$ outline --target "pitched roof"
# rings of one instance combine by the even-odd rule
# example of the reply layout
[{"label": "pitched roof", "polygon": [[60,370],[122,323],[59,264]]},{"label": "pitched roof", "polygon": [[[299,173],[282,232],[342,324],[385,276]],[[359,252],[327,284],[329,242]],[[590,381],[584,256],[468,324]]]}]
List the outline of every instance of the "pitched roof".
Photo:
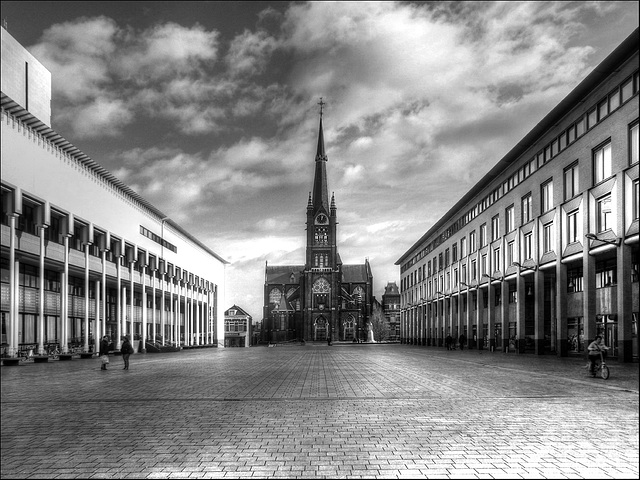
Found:
[{"label": "pitched roof", "polygon": [[227,316],[229,311],[234,309],[237,311],[236,316],[246,316],[250,317],[252,316],[245,311],[245,310],[238,306],[234,304],[234,305],[225,311],[225,316]]},{"label": "pitched roof", "polygon": [[[270,284],[298,284],[300,280],[300,274],[304,269],[304,265],[289,265],[271,266],[267,265],[265,272],[265,283]],[[294,277],[292,282],[291,278],[292,273]]]},{"label": "pitched roof", "polygon": [[342,265],[342,283],[365,283],[369,281],[368,271],[366,262],[365,264],[353,265]]}]

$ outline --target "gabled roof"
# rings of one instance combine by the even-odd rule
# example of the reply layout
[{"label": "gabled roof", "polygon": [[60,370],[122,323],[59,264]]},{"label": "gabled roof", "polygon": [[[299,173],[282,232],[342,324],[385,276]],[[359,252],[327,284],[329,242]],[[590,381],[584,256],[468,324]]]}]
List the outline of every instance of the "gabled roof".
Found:
[{"label": "gabled roof", "polygon": [[237,310],[236,316],[246,316],[250,318],[251,318],[251,315],[249,314],[240,307],[234,304],[233,306],[226,310],[224,314],[225,316],[229,316],[229,311],[234,309]]}]

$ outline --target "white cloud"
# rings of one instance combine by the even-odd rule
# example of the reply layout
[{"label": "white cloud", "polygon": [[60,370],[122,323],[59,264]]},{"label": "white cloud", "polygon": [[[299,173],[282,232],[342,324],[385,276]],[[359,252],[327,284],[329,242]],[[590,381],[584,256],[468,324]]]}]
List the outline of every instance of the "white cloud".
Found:
[{"label": "white cloud", "polygon": [[262,73],[265,69],[271,54],[277,46],[277,40],[270,36],[264,31],[252,32],[245,30],[244,32],[233,39],[226,57],[226,61],[230,75],[235,77],[241,75],[256,75]]}]

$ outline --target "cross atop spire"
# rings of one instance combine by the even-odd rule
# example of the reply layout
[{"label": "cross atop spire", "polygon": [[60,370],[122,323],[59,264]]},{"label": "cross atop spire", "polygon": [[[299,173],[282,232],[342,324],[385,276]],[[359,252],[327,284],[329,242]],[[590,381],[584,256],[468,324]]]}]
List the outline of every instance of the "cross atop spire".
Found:
[{"label": "cross atop spire", "polygon": [[323,108],[325,104],[326,106],[326,102],[323,102],[323,97],[320,97],[320,102],[318,102],[318,105],[320,105],[320,114],[321,118],[323,114]]}]

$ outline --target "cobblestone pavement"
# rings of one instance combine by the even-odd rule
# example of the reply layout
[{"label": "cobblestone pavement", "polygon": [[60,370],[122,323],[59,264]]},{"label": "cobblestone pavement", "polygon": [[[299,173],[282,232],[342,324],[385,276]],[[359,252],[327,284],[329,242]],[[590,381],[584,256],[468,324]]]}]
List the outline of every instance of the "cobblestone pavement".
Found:
[{"label": "cobblestone pavement", "polygon": [[611,363],[610,379],[588,378],[583,359],[508,354],[400,345],[310,345],[304,346],[185,350],[178,353],[132,355],[130,371],[123,371],[121,357],[112,357],[108,371],[101,371],[98,358],[1,367],[1,479],[6,478],[561,478],[639,478],[639,431],[638,364]]}]

